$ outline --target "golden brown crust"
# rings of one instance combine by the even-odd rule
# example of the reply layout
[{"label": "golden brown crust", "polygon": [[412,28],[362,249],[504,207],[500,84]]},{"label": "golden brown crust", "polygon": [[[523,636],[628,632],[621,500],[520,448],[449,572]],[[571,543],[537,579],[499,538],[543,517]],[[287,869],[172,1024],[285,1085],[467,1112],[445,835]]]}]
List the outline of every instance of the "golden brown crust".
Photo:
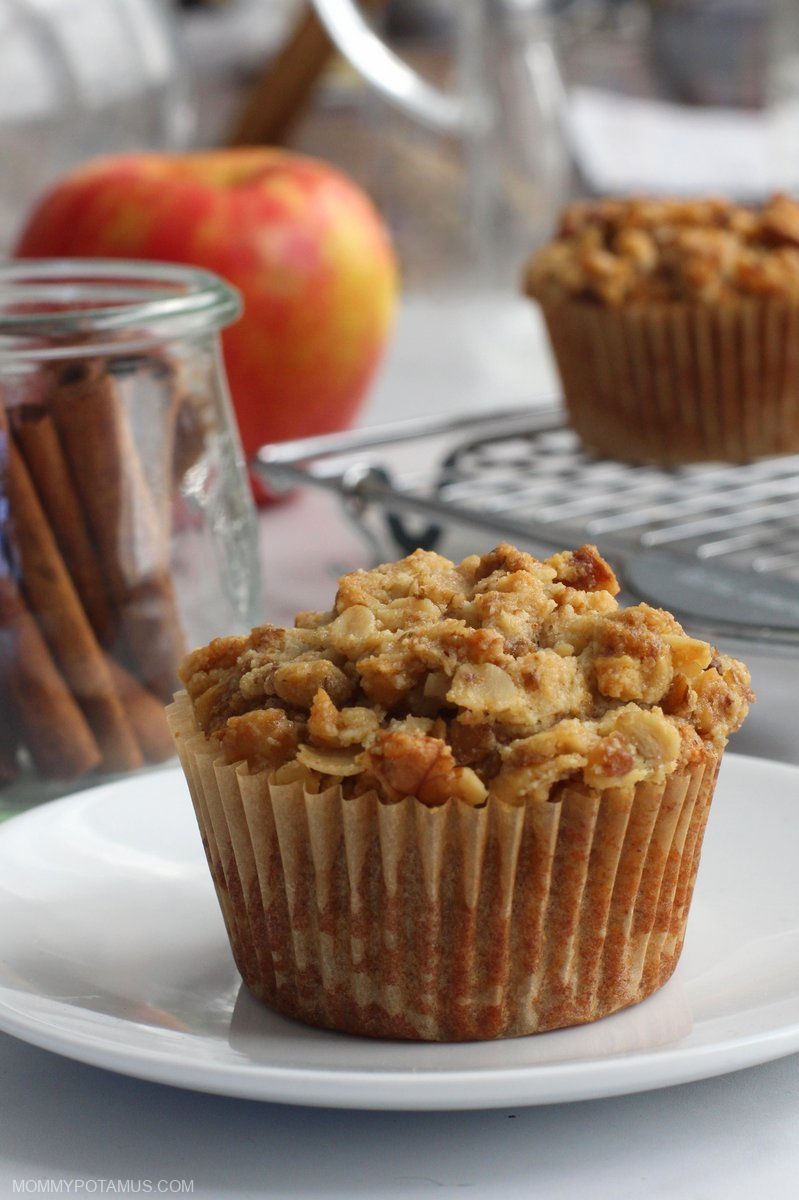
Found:
[{"label": "golden brown crust", "polygon": [[524,291],[548,306],[573,299],[611,307],[638,302],[691,302],[712,303],[741,296],[799,301],[799,202],[779,194],[760,209],[737,206],[725,200],[607,199],[572,204],[563,214],[556,239],[535,254],[525,270]]},{"label": "golden brown crust", "polygon": [[411,795],[432,806],[454,798],[479,806],[490,793],[511,803],[545,799],[566,779],[595,789],[661,782],[676,769],[721,751],[729,733],[740,725],[752,697],[746,668],[686,634],[671,615],[643,604],[620,610],[614,597],[619,588],[611,568],[590,545],[540,561],[506,544],[481,557],[471,556],[458,565],[432,552],[418,551],[401,561],[343,577],[332,613],[303,614],[301,628],[259,627],[247,638],[222,638],[188,656],[181,671],[200,728],[220,745],[228,762],[245,760],[252,770],[275,769],[296,757],[310,773],[342,781],[346,795],[373,789],[388,803]]}]

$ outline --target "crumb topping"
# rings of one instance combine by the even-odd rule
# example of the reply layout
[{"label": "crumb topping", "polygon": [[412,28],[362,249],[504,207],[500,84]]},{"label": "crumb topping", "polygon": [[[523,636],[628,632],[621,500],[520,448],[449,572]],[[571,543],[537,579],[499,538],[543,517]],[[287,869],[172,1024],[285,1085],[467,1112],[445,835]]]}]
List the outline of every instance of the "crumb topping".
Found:
[{"label": "crumb topping", "polygon": [[458,565],[435,553],[420,550],[400,561],[343,577],[331,612],[299,614],[295,628],[259,627],[247,637],[220,638],[187,656],[180,671],[200,726],[221,747],[228,762],[245,761],[252,770],[275,769],[296,759],[318,784],[339,781],[348,796],[374,789],[388,803],[411,795],[432,806],[454,798],[479,806],[490,794],[514,804],[551,799],[566,782],[595,788],[630,787],[642,780],[658,783],[680,766],[718,752],[745,717],[752,695],[745,665],[688,636],[672,615],[644,604],[619,609],[615,574],[592,545],[541,561],[506,544],[486,555],[469,557]]},{"label": "crumb topping", "polygon": [[577,299],[611,307],[634,302],[671,301],[713,302],[730,297],[772,298],[799,301],[799,202],[779,194],[761,208],[737,206],[725,200],[609,199],[574,203],[563,212],[556,239],[533,256],[525,271],[524,291],[547,305]]}]

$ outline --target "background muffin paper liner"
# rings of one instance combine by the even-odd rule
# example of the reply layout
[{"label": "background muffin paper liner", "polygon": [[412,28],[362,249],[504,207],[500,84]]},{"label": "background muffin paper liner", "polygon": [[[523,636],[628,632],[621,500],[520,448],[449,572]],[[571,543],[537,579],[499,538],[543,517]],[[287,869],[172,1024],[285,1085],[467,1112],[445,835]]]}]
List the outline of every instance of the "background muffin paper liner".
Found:
[{"label": "background muffin paper liner", "polygon": [[469,1040],[521,1035],[593,1020],[649,996],[669,978],[679,957],[719,760],[715,758],[670,776],[664,784],[594,792],[582,786],[566,791],[560,801],[511,806],[492,798],[478,809],[455,801],[431,809],[412,798],[388,805],[371,793],[345,800],[338,785],[314,794],[305,790],[296,765],[253,773],[244,764],[230,765],[197,728],[189,698],[181,693],[168,711],[237,966],[252,994],[274,1008],[315,1025],[375,1036],[430,1040]]},{"label": "background muffin paper liner", "polygon": [[608,308],[576,302],[542,306],[558,368],[571,424],[587,447],[617,459],[668,464],[708,460],[747,461],[761,456],[799,452],[799,306],[778,300],[763,301],[740,299],[717,304],[679,303]]}]

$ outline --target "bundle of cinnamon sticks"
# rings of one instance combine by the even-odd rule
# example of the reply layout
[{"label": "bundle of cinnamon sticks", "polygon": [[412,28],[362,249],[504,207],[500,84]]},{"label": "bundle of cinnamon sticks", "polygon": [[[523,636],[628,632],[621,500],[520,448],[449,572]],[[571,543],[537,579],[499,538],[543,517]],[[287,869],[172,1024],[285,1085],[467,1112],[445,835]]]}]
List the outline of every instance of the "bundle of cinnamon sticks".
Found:
[{"label": "bundle of cinnamon sticks", "polygon": [[[42,777],[72,780],[94,770],[125,771],[167,758],[174,752],[162,705],[172,697],[184,644],[169,562],[169,513],[159,502],[137,447],[112,360],[87,357],[42,366],[21,385],[0,380],[0,764],[0,784],[14,779],[26,756]],[[163,430],[174,431],[181,400],[171,393]],[[142,360],[136,369],[164,371],[164,363]],[[163,445],[164,473],[170,473],[171,447]],[[161,490],[168,497],[173,478],[169,477]]]}]

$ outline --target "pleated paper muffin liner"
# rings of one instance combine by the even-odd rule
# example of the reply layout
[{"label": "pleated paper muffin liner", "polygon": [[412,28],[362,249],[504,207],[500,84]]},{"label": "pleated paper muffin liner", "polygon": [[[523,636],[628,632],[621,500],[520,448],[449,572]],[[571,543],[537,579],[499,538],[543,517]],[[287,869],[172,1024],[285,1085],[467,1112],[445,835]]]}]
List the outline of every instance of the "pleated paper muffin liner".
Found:
[{"label": "pleated paper muffin liner", "polygon": [[713,305],[675,303],[612,309],[575,301],[544,307],[544,315],[560,375],[571,424],[588,449],[625,461],[667,464],[716,460],[741,462],[764,456],[799,452],[799,306],[776,300],[739,299]]},{"label": "pleated paper muffin liner", "polygon": [[557,801],[510,805],[492,798],[480,809],[453,801],[432,809],[411,797],[389,805],[372,793],[345,800],[339,786],[309,793],[296,763],[274,772],[250,772],[245,764],[229,765],[197,728],[188,696],[182,693],[168,711],[237,966],[250,992],[271,1007],[310,1024],[371,1036],[425,1040],[472,1040],[523,1035],[590,1021],[644,999],[668,980],[679,958],[719,759],[673,774],[665,783],[597,792],[578,785],[561,793]]}]

